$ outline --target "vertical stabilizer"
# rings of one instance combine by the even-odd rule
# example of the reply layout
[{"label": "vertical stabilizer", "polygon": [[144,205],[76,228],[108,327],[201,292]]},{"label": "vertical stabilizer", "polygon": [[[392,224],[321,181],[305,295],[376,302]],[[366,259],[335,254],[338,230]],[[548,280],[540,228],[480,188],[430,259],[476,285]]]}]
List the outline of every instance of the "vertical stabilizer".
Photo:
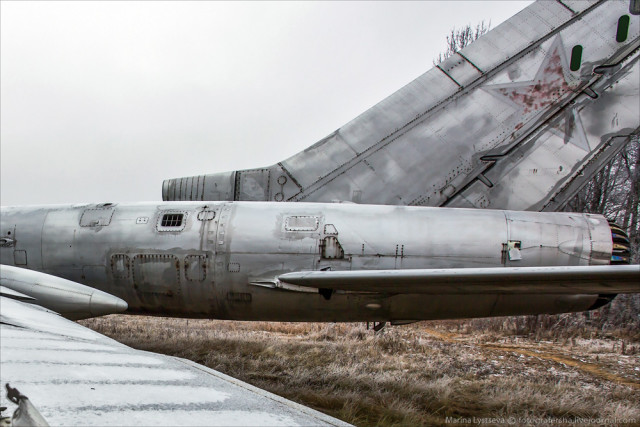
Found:
[{"label": "vertical stabilizer", "polygon": [[565,1],[536,2],[320,141],[292,157],[267,167],[166,180],[163,185],[163,200],[246,200],[326,202],[335,200],[374,204],[444,206],[528,210],[558,210],[608,160],[640,132],[639,60],[640,34],[640,16],[632,13],[634,1]]}]

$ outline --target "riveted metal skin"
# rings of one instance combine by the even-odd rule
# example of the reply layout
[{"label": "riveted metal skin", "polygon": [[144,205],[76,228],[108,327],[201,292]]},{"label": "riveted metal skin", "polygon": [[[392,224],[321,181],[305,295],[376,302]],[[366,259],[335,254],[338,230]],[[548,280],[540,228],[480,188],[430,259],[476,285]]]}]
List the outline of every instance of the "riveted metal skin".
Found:
[{"label": "riveted metal skin", "polygon": [[[82,221],[97,205],[2,207],[0,236],[10,231],[15,245],[0,247],[0,263],[14,266],[14,251],[25,251],[28,268],[93,287],[126,300],[130,312],[173,316],[249,320],[302,321],[393,321],[581,311],[591,307],[598,300],[598,294],[491,294],[474,295],[438,293],[430,295],[392,292],[340,291],[328,292],[278,281],[278,277],[286,273],[306,271],[443,269],[494,267],[580,266],[609,265],[613,251],[611,229],[603,216],[575,213],[539,213],[491,210],[308,203],[192,202],[113,204],[109,220],[86,225]],[[162,225],[162,217],[172,220]]]},{"label": "riveted metal skin", "polygon": [[[536,211],[558,211],[614,155],[640,133],[640,16],[631,12],[629,0],[581,1],[537,1],[317,143],[277,164],[266,167],[165,180],[162,189],[163,200],[210,200],[330,202],[336,200],[367,204],[466,207]],[[625,21],[623,41],[619,22]]]}]

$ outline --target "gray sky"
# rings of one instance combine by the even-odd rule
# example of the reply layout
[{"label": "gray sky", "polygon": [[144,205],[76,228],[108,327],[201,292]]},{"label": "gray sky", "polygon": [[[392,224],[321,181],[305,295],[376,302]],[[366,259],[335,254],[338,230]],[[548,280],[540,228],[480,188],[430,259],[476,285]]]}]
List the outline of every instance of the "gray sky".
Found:
[{"label": "gray sky", "polygon": [[483,2],[285,2],[281,3],[167,2],[0,2],[1,32],[0,203],[4,205],[87,202],[160,200],[162,179],[270,165],[310,146],[429,69],[434,58],[447,47],[445,37],[452,28],[491,20],[493,28],[531,2],[507,1]]}]

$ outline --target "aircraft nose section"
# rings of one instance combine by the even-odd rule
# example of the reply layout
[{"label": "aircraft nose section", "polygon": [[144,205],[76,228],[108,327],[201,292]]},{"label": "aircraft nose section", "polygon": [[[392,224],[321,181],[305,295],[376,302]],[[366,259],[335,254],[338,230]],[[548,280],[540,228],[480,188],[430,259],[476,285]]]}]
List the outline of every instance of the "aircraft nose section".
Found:
[{"label": "aircraft nose section", "polygon": [[90,311],[92,315],[99,316],[123,312],[128,308],[128,304],[123,300],[117,297],[101,291],[94,291],[91,296],[90,305]]}]

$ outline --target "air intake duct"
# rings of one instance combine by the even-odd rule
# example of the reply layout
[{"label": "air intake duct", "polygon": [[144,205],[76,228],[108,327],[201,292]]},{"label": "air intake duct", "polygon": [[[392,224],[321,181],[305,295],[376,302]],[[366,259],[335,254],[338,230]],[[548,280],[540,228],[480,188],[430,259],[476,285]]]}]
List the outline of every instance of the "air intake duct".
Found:
[{"label": "air intake duct", "polygon": [[221,173],[169,179],[163,181],[162,190],[162,197],[163,201],[233,201],[234,197],[236,176],[236,171]]}]

